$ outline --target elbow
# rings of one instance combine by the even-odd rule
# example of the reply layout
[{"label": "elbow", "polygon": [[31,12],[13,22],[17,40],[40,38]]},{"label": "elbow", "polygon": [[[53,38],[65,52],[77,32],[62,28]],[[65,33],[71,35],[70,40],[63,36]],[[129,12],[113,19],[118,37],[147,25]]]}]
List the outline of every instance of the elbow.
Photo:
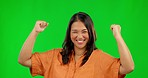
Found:
[{"label": "elbow", "polygon": [[134,70],[135,66],[134,63],[132,63],[129,68],[129,72],[135,71]]},{"label": "elbow", "polygon": [[120,74],[127,74],[132,72],[133,70],[134,72],[134,65],[130,65],[132,66],[125,67],[121,66],[121,69]]},{"label": "elbow", "polygon": [[131,66],[128,68],[127,68],[126,72],[128,73],[132,73],[130,72],[134,71],[134,66],[135,65]]},{"label": "elbow", "polygon": [[22,65],[23,63],[19,57],[18,62],[18,63]]},{"label": "elbow", "polygon": [[24,64],[23,60],[19,57],[18,59],[18,63],[22,65]]},{"label": "elbow", "polygon": [[129,68],[129,72],[130,72],[134,71],[134,65]]}]

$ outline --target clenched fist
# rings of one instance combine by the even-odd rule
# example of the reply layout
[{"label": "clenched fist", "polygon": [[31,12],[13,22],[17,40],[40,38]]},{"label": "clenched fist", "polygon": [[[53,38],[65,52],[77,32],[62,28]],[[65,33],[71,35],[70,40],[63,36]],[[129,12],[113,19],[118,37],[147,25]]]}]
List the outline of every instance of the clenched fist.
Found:
[{"label": "clenched fist", "polygon": [[120,32],[121,32],[121,28],[120,25],[114,24],[112,24],[110,28],[111,28],[112,31],[115,38],[116,38],[121,35]]},{"label": "clenched fist", "polygon": [[40,32],[44,31],[44,30],[48,25],[48,23],[44,21],[37,21],[35,25],[34,30],[39,33]]}]

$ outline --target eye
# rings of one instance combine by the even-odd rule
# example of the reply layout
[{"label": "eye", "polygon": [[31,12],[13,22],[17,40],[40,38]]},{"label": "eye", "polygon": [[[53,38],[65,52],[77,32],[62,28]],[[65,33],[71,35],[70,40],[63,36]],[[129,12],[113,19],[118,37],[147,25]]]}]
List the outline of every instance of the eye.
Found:
[{"label": "eye", "polygon": [[84,34],[88,32],[86,30],[81,32],[84,33]]},{"label": "eye", "polygon": [[72,31],[72,33],[78,33],[76,31]]}]

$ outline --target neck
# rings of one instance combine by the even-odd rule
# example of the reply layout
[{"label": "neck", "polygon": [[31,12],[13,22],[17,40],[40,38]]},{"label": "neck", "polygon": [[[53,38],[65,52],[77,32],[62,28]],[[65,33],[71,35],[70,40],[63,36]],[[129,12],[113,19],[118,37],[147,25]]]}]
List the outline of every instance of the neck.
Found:
[{"label": "neck", "polygon": [[76,56],[82,56],[84,54],[86,49],[85,48],[79,49],[81,48],[74,47],[75,55]]}]

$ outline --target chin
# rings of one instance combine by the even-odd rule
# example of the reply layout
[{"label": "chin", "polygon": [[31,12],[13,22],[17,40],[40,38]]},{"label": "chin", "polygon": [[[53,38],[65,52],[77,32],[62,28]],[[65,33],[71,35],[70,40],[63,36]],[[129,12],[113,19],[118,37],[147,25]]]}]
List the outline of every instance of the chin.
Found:
[{"label": "chin", "polygon": [[82,49],[87,48],[84,46],[76,46],[77,48]]}]

